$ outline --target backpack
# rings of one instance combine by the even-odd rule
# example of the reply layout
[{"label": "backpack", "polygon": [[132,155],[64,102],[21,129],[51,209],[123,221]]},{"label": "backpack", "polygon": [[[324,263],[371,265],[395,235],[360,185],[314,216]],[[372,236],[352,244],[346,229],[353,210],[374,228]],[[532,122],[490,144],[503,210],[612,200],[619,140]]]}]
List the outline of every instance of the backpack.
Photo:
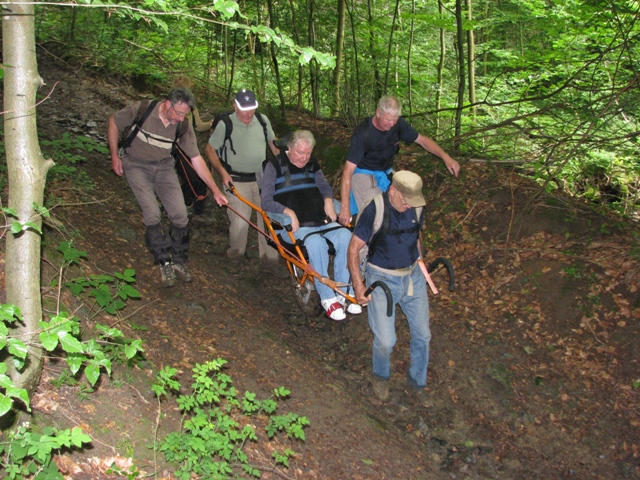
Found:
[{"label": "backpack", "polygon": [[[359,253],[361,270],[364,272],[368,259],[373,255],[381,238],[388,233],[400,233],[389,229],[390,217],[390,210],[391,206],[388,199],[388,192],[384,192],[375,196],[375,197],[364,205],[363,210],[372,202],[374,202],[376,211],[374,219],[372,232],[370,237]],[[417,224],[415,228],[420,229],[420,218],[423,212],[424,207],[413,208],[416,218]],[[356,224],[360,217],[356,218]]]},{"label": "backpack", "polygon": [[[149,116],[157,104],[158,100],[142,100],[138,109],[133,123],[124,129],[119,141],[119,149],[122,155],[126,149],[130,147],[133,141],[136,137],[142,126]],[[187,132],[189,125],[189,121],[179,122],[176,132],[176,137],[173,143],[172,155],[175,149],[177,140]]]},{"label": "backpack", "polygon": [[[217,151],[217,153],[226,171],[231,174],[233,171],[227,160],[227,144],[231,151],[236,154],[231,136],[233,131],[233,124],[229,116],[235,111],[229,111],[217,116],[215,118],[210,131],[213,133],[220,122],[223,122],[225,126],[225,134],[222,145]],[[260,113],[256,111],[255,116],[263,129],[265,140],[265,145],[268,145],[268,140],[267,125],[265,119]]]}]

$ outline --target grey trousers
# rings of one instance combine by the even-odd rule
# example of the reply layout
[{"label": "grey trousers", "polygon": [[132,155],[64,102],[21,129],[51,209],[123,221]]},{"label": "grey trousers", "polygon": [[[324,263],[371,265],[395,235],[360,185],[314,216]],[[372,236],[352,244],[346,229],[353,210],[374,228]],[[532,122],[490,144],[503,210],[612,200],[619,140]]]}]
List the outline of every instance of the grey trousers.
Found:
[{"label": "grey trousers", "polygon": [[[187,212],[181,188],[174,166],[175,162],[172,157],[153,162],[143,162],[133,159],[125,154],[123,158],[123,165],[126,178],[138,202],[143,214],[143,221],[146,227],[145,238],[146,246],[153,255],[155,264],[164,263],[172,260],[178,263],[185,263],[188,256],[189,236]],[[161,214],[158,197],[166,211],[171,224],[169,232],[165,231],[161,224]]]},{"label": "grey trousers", "polygon": [[175,169],[175,162],[173,158],[169,157],[159,161],[147,162],[135,160],[125,154],[123,161],[123,167],[128,184],[133,192],[142,211],[144,226],[158,225],[161,221],[161,213],[158,199],[162,202],[171,224],[181,229],[188,225],[188,217],[180,184]]}]

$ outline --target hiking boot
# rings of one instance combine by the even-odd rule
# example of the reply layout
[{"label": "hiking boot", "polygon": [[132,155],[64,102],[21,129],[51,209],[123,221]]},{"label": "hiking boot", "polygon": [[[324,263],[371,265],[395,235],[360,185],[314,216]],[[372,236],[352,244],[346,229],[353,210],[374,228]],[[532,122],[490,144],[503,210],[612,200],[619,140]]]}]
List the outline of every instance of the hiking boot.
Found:
[{"label": "hiking boot", "polygon": [[178,278],[186,283],[189,283],[193,281],[193,277],[190,273],[185,263],[174,263],[173,266],[173,270],[175,274]]},{"label": "hiking boot", "polygon": [[355,315],[361,314],[363,310],[362,306],[357,303],[352,303],[348,301],[347,301],[345,297],[340,296],[339,299],[340,304],[341,304],[346,312],[350,314]]},{"label": "hiking boot", "polygon": [[372,391],[379,401],[383,402],[387,402],[390,397],[389,384],[389,380],[378,376],[374,374],[372,380]]},{"label": "hiking boot", "polygon": [[287,268],[278,260],[264,260],[260,259],[260,268],[261,272],[269,274],[281,279],[285,279],[289,277],[289,272]]},{"label": "hiking boot", "polygon": [[321,304],[325,311],[327,316],[331,319],[336,321],[340,321],[346,319],[346,315],[342,306],[336,297],[329,299],[321,300]]},{"label": "hiking boot", "polygon": [[160,264],[161,276],[161,283],[162,287],[167,288],[173,287],[176,282],[176,278],[172,264],[169,262],[165,262],[167,263]]}]

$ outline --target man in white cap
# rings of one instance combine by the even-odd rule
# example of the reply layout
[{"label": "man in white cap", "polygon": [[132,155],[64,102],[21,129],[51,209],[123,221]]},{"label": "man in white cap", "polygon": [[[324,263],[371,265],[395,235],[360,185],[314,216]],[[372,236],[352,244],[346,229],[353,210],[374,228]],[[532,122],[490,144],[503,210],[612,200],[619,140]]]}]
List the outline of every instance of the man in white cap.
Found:
[{"label": "man in white cap", "polygon": [[[221,176],[223,185],[227,186],[233,184],[240,195],[256,205],[260,205],[260,197],[259,186],[261,182],[263,162],[266,158],[267,145],[275,156],[280,152],[274,144],[275,136],[269,119],[256,111],[259,104],[253,91],[243,88],[237,94],[234,101],[234,112],[223,116],[214,125],[214,130],[205,149],[209,161]],[[229,233],[230,247],[227,251],[226,269],[231,273],[238,273],[244,260],[249,229],[249,224],[229,209],[228,214],[230,221]],[[288,275],[281,263],[279,253],[267,245],[264,235],[258,234],[258,244],[261,269],[283,279]],[[228,195],[229,206],[240,213],[244,218],[251,219],[252,209],[232,195]],[[260,229],[265,230],[262,219],[258,214],[256,223]]]},{"label": "man in white cap", "polygon": [[[379,194],[383,201],[372,201],[362,211],[355,227],[348,251],[348,265],[358,304],[368,305],[368,321],[374,337],[372,351],[373,375],[373,393],[383,402],[389,400],[390,357],[396,341],[395,326],[395,308],[398,304],[406,316],[410,327],[410,365],[408,373],[409,386],[417,396],[422,396],[427,384],[427,372],[431,334],[429,324],[429,308],[426,281],[417,261],[422,257],[419,242],[420,229],[423,222],[425,200],[422,193],[422,180],[417,174],[407,171],[399,171],[394,174],[388,192]],[[393,300],[392,315],[387,317],[387,301],[384,291],[377,288],[367,297],[363,296],[366,288],[361,273],[359,253],[364,246],[368,247],[368,260],[365,273],[367,286],[381,280],[389,287]],[[375,211],[382,206],[383,212]]]}]

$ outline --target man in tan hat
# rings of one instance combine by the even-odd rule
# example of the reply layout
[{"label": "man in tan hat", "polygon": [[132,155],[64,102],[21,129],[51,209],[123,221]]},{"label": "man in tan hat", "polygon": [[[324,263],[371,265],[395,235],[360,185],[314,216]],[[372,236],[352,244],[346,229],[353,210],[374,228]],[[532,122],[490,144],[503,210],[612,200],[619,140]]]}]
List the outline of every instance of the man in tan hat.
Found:
[{"label": "man in tan hat", "polygon": [[[361,213],[353,233],[348,252],[348,265],[357,301],[362,305],[368,305],[368,321],[374,337],[372,352],[373,374],[373,392],[381,402],[389,399],[390,357],[396,341],[395,326],[395,306],[399,305],[406,316],[410,327],[410,365],[408,373],[409,387],[419,396],[423,395],[427,382],[427,370],[431,335],[429,325],[429,307],[426,280],[418,264],[421,254],[419,243],[420,228],[423,222],[425,200],[422,193],[422,180],[417,174],[407,171],[399,171],[394,174],[389,190],[370,202]],[[362,277],[359,254],[363,247],[368,247],[368,260],[364,274],[367,286],[381,280],[388,286],[393,298],[392,316],[386,316],[387,300],[384,292],[377,287],[369,297],[364,296],[366,287]]]}]

